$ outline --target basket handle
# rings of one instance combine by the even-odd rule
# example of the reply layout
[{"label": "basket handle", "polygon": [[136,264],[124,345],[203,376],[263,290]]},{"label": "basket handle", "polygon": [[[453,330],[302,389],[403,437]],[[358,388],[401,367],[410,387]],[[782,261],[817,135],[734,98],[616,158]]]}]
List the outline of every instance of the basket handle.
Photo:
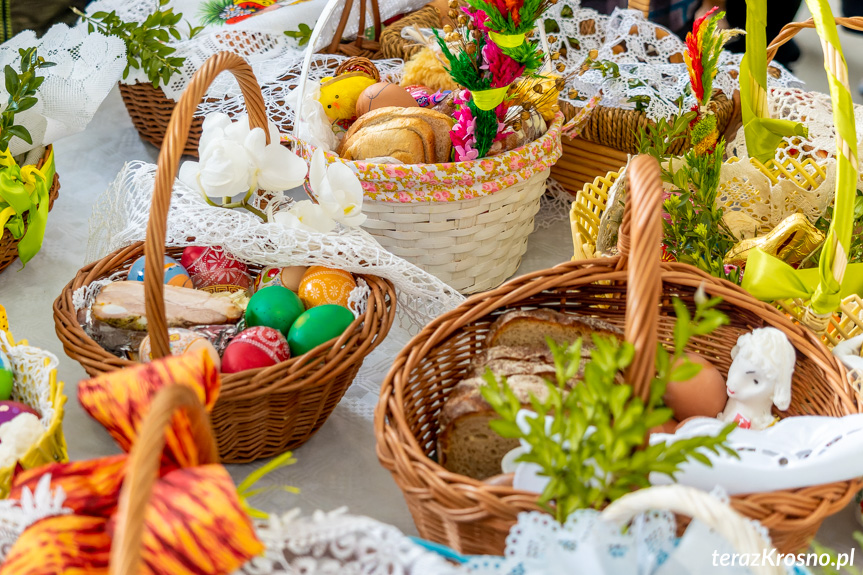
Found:
[{"label": "basket handle", "polygon": [[231,72],[239,83],[249,116],[251,128],[259,127],[264,130],[268,145],[270,141],[266,109],[261,91],[252,69],[244,59],[230,52],[220,52],[209,58],[194,75],[175,108],[166,131],[166,136],[160,150],[144,248],[145,260],[145,305],[153,357],[158,358],[170,355],[164,300],[164,261],[167,219],[174,182],[197,106],[201,102],[209,87],[219,74],[225,71]]},{"label": "basket handle", "polygon": [[117,524],[110,552],[110,575],[129,575],[137,573],[141,557],[140,549],[144,526],[144,518],[152,488],[157,478],[165,441],[164,432],[176,412],[183,409],[189,418],[194,441],[197,447],[201,465],[218,463],[218,454],[208,416],[196,393],[189,387],[182,385],[171,385],[158,392],[143,423],[140,434],[129,455],[124,479],[119,498]]},{"label": "basket handle", "polygon": [[[330,53],[337,53],[345,29],[353,7],[353,0],[345,0],[346,2],[342,10],[342,15],[330,45],[327,50]],[[362,49],[364,40],[364,35],[367,6],[366,0],[359,0],[359,23],[356,41],[354,42],[358,49]],[[382,32],[382,20],[379,7],[378,0],[371,0],[375,34],[375,41],[379,40]],[[308,46],[313,50],[313,45],[310,40]]]},{"label": "basket handle", "polygon": [[633,344],[635,349],[635,356],[626,373],[626,381],[633,386],[634,394],[646,401],[649,397],[651,383],[655,375],[655,356],[658,339],[659,305],[662,289],[661,271],[662,213],[662,187],[659,164],[653,156],[639,155],[632,160],[627,169],[628,190],[624,217],[620,230],[618,244],[620,256],[616,265],[617,270],[627,269],[627,298],[625,320],[625,340]]},{"label": "basket handle", "polygon": [[[763,537],[754,523],[746,519],[716,497],[695,488],[679,485],[649,487],[635,491],[611,503],[602,513],[602,518],[607,521],[617,523],[626,523],[639,514],[651,510],[665,510],[697,519],[716,531],[734,547],[738,553],[761,555],[763,550],[771,548],[769,544]],[[754,567],[755,573],[759,575],[780,575],[784,573],[784,567],[767,564]]]},{"label": "basket handle", "polygon": [[[816,29],[814,18],[810,18],[802,22],[792,22],[785,25],[767,48],[767,59],[768,63],[773,60],[779,48],[790,40],[800,31],[804,29]],[[853,17],[835,17],[836,24],[854,30],[863,31],[863,17],[857,16]]]}]

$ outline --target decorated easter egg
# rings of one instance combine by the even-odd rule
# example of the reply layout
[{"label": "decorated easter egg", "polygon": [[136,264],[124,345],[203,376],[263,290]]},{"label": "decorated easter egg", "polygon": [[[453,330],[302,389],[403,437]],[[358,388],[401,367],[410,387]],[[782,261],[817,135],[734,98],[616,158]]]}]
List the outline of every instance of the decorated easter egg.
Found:
[{"label": "decorated easter egg", "polygon": [[247,328],[233,339],[228,345],[223,354],[221,372],[226,373],[235,373],[251,369],[267,367],[283,362],[290,358],[290,351],[287,341],[281,332],[273,328],[262,326]]},{"label": "decorated easter egg", "polygon": [[352,324],[355,318],[352,312],[345,307],[331,304],[324,304],[307,310],[295,321],[288,334],[288,342],[292,355],[296,357],[305,353],[323,343],[338,337]]},{"label": "decorated easter egg", "polygon": [[256,278],[254,282],[254,293],[264,288],[274,286],[282,286],[280,275],[283,268],[275,267],[265,267]]},{"label": "decorated easter egg", "polygon": [[307,308],[328,304],[332,304],[347,307],[351,291],[358,287],[352,275],[347,271],[319,266],[312,266],[305,272],[299,285],[297,293]]},{"label": "decorated easter egg", "polygon": [[[189,272],[178,262],[174,259],[168,256],[164,256],[164,284],[189,288],[194,288]],[[131,266],[128,273],[127,279],[131,281],[144,281],[144,274],[145,256],[140,256]]]},{"label": "decorated easter egg", "polygon": [[245,319],[247,327],[264,326],[276,329],[286,336],[293,322],[304,312],[304,307],[299,297],[292,291],[282,286],[273,286],[256,292],[250,299],[245,312]]},{"label": "decorated easter egg", "polygon": [[379,82],[368,87],[359,95],[356,105],[356,114],[358,117],[373,110],[385,107],[420,107],[412,95],[399,85],[387,82]]},{"label": "decorated easter egg", "polygon": [[[169,328],[168,332],[169,338],[169,345],[172,356],[178,356],[188,352],[193,352],[202,349],[206,350],[212,359],[217,369],[219,368],[221,360],[217,351],[214,346],[207,338],[196,332],[188,329],[180,328]],[[152,361],[152,349],[150,337],[148,334],[139,345],[139,353],[140,361],[145,363]]]},{"label": "decorated easter egg", "polygon": [[12,369],[12,365],[7,355],[0,349],[0,400],[8,400],[11,396],[14,380],[14,373]]},{"label": "decorated easter egg", "polygon": [[5,400],[7,401],[0,401],[0,425],[9,422],[19,415],[26,413],[34,414],[37,418],[41,415],[35,410],[26,404],[19,402]]},{"label": "decorated easter egg", "polygon": [[697,375],[688,380],[669,382],[663,399],[667,407],[674,411],[674,418],[681,422],[694,416],[715,417],[724,410],[727,400],[727,394],[725,378],[713,364],[698,354],[687,352],[687,356],[690,361],[703,366]]},{"label": "decorated easter egg", "polygon": [[221,247],[205,247],[191,246],[184,249],[181,262],[187,269],[196,288],[212,292],[217,291],[233,291],[248,290],[252,284],[247,265],[229,255]]}]

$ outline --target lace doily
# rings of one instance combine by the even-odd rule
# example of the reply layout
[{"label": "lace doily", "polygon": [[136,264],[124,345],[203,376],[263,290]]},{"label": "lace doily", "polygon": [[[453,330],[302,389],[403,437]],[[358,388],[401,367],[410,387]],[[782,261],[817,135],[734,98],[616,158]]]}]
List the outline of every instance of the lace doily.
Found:
[{"label": "lace doily", "polygon": [[[295,30],[301,21],[313,28],[325,1],[314,0],[307,5],[303,2],[283,3],[281,9],[249,18],[238,24],[221,28],[212,26],[192,39],[171,43],[177,50],[172,56],[185,58],[185,62],[180,72],[172,77],[169,83],[162,87],[167,97],[177,100],[194,74],[210,56],[221,51],[229,51],[239,54],[249,61],[261,86],[281,84],[285,72],[290,70],[285,64],[302,58],[304,48],[298,47],[297,41],[284,35],[284,30]],[[88,6],[87,13],[91,14],[97,11],[115,11],[124,20],[141,22],[154,11],[157,3],[152,0],[97,0]],[[383,20],[416,10],[426,4],[426,0],[382,0],[378,3]],[[240,93],[237,85],[226,74],[214,82],[207,95],[216,99],[237,97]],[[318,52],[330,44],[340,18],[334,17],[329,19],[314,50]],[[359,2],[355,2],[343,38],[356,38],[359,21]],[[175,0],[167,5],[185,13],[183,17],[194,21],[195,13],[184,7],[190,3]],[[133,70],[124,83],[146,82],[146,76]],[[370,11],[365,22],[373,22]]]},{"label": "lace doily", "polygon": [[[194,245],[220,246],[239,259],[265,266],[321,265],[357,273],[369,273],[391,280],[397,289],[399,310],[405,319],[419,326],[424,325],[440,314],[453,308],[463,301],[464,297],[439,279],[385,250],[366,232],[359,229],[340,227],[330,234],[316,234],[262,221],[248,212],[212,207],[205,203],[197,193],[176,180],[169,213],[166,240],[168,246],[185,246],[191,243],[188,238],[195,238]],[[156,169],[155,165],[142,162],[132,162],[127,164],[96,203],[91,217],[87,261],[94,261],[119,248],[144,239],[148,220]]]},{"label": "lace doily", "polygon": [[[297,86],[303,63],[303,55],[299,53],[269,62],[273,69],[274,79],[265,82],[258,76],[270,120],[276,124],[282,134],[289,134],[293,132],[294,111],[284,101]],[[224,74],[214,83],[209,95],[220,94],[218,99],[210,98],[199,105],[197,115],[203,116],[216,112],[225,113],[232,117],[237,117],[246,113],[243,97],[240,93],[238,85],[231,75]],[[333,75],[335,68],[348,57],[337,55],[316,55],[312,60],[309,76],[310,80],[320,81],[324,77]],[[403,64],[401,59],[386,59],[373,61],[383,80],[398,83],[401,79]]]},{"label": "lace doily", "polygon": [[[770,117],[789,120],[803,123],[809,130],[808,138],[794,137],[786,137],[776,154],[776,161],[783,164],[790,158],[802,161],[808,157],[820,164],[829,158],[834,158],[836,150],[835,139],[836,134],[833,115],[833,107],[829,94],[814,92],[808,92],[798,89],[774,87],[770,89],[768,98]],[[728,146],[728,153],[739,158],[748,158],[744,131],[740,128],[736,137]],[[854,105],[854,114],[858,145],[863,141],[863,106]]]},{"label": "lace doily", "polygon": [[[813,224],[832,203],[835,194],[836,162],[832,157],[820,161],[800,164],[800,169],[809,177],[789,177],[781,172],[774,182],[762,171],[746,159],[726,162],[722,166],[717,203],[727,212],[741,212],[758,222],[758,233],[767,233],[784,219],[795,213],[803,213]],[[795,167],[790,165],[786,172],[793,172]]]},{"label": "lace doily", "polygon": [[[38,102],[32,109],[16,114],[15,122],[28,128],[34,144],[28,144],[19,138],[12,138],[9,151],[15,156],[50,143],[84,129],[120,77],[125,66],[125,47],[122,40],[95,34],[87,35],[85,27],[70,28],[62,23],[53,27],[39,40],[33,31],[22,32],[0,46],[0,69],[11,64],[16,71],[20,70],[19,49],[37,46],[39,55],[57,65],[38,71],[45,79],[38,91]],[[8,94],[2,84],[0,97],[5,104]]]},{"label": "lace doily", "polygon": [[258,523],[256,532],[267,548],[264,557],[249,561],[235,575],[261,575],[273,573],[328,575],[454,575],[463,572],[438,555],[425,550],[412,542],[396,528],[365,517],[349,516],[338,511],[330,513],[318,512],[308,518],[297,518],[293,513],[281,518],[273,516],[268,523]]},{"label": "lace doily", "polygon": [[[636,108],[629,100],[637,96],[648,96],[650,101],[645,112],[650,119],[668,118],[678,114],[678,105],[674,102],[685,92],[689,82],[687,70],[682,58],[686,47],[682,40],[664,28],[646,20],[640,11],[616,9],[610,16],[602,15],[593,9],[581,8],[579,0],[562,0],[551,7],[546,17],[546,23],[553,21],[561,30],[550,35],[554,41],[549,43],[552,51],[559,51],[569,73],[568,88],[575,88],[585,100],[571,100],[566,89],[561,98],[578,107],[582,106],[602,88],[603,95],[600,105],[628,109]],[[730,99],[738,86],[737,79],[741,56],[723,52],[714,85]],[[592,50],[598,51],[597,59],[615,62],[619,66],[620,78],[606,79],[599,70],[590,70],[581,75],[575,74],[582,66]],[[781,87],[802,86],[801,82],[780,66],[773,64],[779,71],[779,78],[768,77],[769,85]],[[684,99],[684,107],[689,108],[695,103],[694,97],[687,93]]]}]

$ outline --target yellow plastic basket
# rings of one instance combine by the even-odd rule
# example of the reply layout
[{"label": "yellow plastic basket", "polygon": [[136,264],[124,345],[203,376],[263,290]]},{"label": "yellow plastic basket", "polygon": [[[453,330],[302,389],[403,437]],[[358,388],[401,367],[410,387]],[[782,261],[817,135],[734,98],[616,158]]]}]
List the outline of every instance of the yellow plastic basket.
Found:
[{"label": "yellow plastic basket", "polygon": [[63,383],[57,380],[57,369],[58,361],[55,355],[28,345],[26,340],[15,342],[9,329],[5,309],[0,305],[0,350],[9,358],[15,375],[12,394],[13,400],[22,402],[36,409],[42,415],[41,422],[46,430],[40,438],[16,464],[0,469],[0,498],[4,498],[8,495],[14,473],[18,465],[25,469],[29,469],[50,463],[68,460],[66,444],[62,429],[62,421],[67,398],[63,393]]},{"label": "yellow plastic basket", "polygon": [[[610,172],[604,176],[597,177],[592,183],[587,183],[578,193],[571,207],[570,216],[574,248],[573,261],[596,258],[596,245],[600,220],[607,205],[608,193],[619,176],[619,172]],[[801,160],[794,157],[786,156],[781,163],[771,160],[764,164],[754,158],[750,158],[750,163],[769,179],[773,186],[782,179],[795,181],[801,188],[809,189],[817,187],[824,181],[826,174],[824,167],[809,156]],[[863,333],[863,300],[855,294],[844,299],[839,310],[829,321],[829,325],[822,335],[822,341],[831,348],[842,341]],[[802,302],[782,301],[777,303],[778,307],[795,319],[799,320],[806,309]],[[725,163],[733,163],[740,160],[733,156]]]}]

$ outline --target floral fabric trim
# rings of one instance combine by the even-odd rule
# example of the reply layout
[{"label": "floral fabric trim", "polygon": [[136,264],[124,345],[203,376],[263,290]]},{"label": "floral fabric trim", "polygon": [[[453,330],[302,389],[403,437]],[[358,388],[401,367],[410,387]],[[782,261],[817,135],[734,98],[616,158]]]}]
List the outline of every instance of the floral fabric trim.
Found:
[{"label": "floral fabric trim", "polygon": [[[558,114],[545,134],[529,144],[499,155],[465,162],[434,164],[379,164],[345,160],[330,152],[325,153],[328,163],[340,162],[351,168],[357,175],[362,185],[365,199],[406,203],[423,201],[434,202],[459,201],[488,195],[525,181],[554,165],[562,154],[561,136],[562,114]],[[297,152],[309,162],[314,150],[312,146],[303,143]]]}]

